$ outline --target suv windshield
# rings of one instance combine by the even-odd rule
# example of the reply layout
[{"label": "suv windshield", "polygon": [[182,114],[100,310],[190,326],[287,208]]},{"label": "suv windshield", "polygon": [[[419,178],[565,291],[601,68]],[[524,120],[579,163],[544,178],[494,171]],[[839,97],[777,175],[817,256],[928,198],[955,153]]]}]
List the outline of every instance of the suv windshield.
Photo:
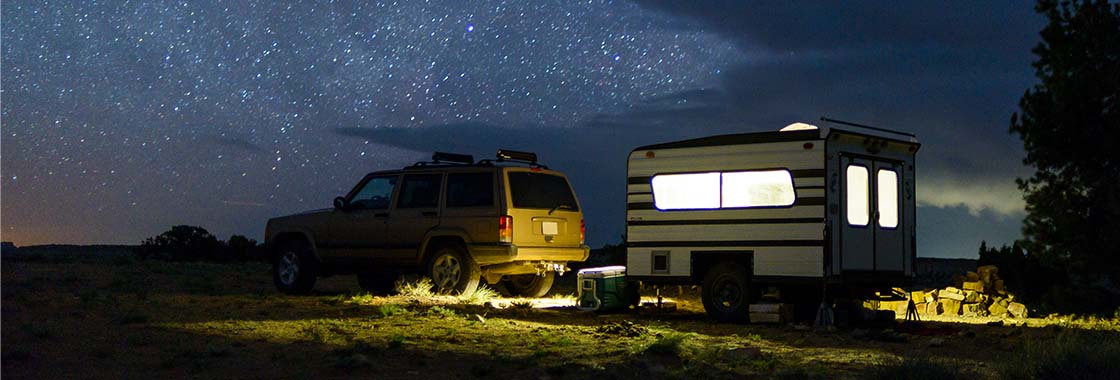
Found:
[{"label": "suv windshield", "polygon": [[513,207],[517,208],[550,209],[558,208],[568,211],[578,211],[578,207],[569,185],[565,178],[554,175],[528,172],[510,172],[508,175]]}]

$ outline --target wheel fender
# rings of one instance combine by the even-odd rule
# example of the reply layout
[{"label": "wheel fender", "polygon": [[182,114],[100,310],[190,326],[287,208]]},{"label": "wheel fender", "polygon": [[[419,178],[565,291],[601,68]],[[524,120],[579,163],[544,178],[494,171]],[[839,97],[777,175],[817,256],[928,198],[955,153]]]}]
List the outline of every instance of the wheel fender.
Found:
[{"label": "wheel fender", "polygon": [[[466,246],[470,244],[472,241],[466,231],[462,229],[456,228],[437,227],[428,231],[424,238],[417,255],[418,260],[418,264],[423,264],[428,259],[427,256],[430,248],[442,241],[453,240],[460,242]],[[468,247],[467,254],[471,254]]]},{"label": "wheel fender", "polygon": [[271,231],[271,235],[267,239],[269,247],[275,247],[278,239],[286,238],[289,236],[297,236],[305,240],[309,245],[312,254],[315,259],[319,261],[323,261],[318,251],[318,245],[310,230],[303,228],[288,228],[283,230]]}]

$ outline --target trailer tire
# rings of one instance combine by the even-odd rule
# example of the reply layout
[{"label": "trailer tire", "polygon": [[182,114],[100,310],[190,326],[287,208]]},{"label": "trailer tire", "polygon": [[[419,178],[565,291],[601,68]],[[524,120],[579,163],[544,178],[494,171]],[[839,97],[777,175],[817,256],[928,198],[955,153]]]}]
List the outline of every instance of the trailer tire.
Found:
[{"label": "trailer tire", "polygon": [[751,283],[745,268],[739,264],[732,262],[724,262],[711,267],[705,275],[702,290],[702,299],[706,312],[713,318],[721,322],[744,323],[749,321],[749,305],[757,299],[754,288]]}]

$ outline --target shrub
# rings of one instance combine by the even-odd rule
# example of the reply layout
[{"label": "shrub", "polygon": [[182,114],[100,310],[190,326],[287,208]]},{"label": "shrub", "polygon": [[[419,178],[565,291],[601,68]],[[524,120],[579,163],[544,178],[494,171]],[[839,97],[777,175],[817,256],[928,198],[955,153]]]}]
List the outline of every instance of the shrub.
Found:
[{"label": "shrub", "polygon": [[408,310],[402,306],[397,304],[387,304],[379,307],[378,310],[380,314],[384,317],[389,317],[395,315],[403,314],[408,312]]},{"label": "shrub", "polygon": [[689,337],[689,334],[677,332],[668,332],[659,335],[655,341],[645,348],[646,353],[661,354],[680,355],[684,341]]},{"label": "shrub", "polygon": [[483,285],[479,285],[473,292],[465,293],[458,296],[458,300],[462,303],[469,304],[481,304],[499,296],[499,294],[493,289]]},{"label": "shrub", "polygon": [[414,298],[429,298],[434,296],[434,293],[432,292],[433,284],[430,279],[423,277],[413,281],[400,280],[396,282],[395,289],[398,294],[405,297]]}]

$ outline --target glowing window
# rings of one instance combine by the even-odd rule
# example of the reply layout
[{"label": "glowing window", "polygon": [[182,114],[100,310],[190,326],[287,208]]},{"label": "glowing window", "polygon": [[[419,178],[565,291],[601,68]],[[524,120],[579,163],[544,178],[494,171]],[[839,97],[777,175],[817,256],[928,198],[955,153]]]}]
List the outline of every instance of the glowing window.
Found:
[{"label": "glowing window", "polygon": [[880,227],[887,228],[896,228],[898,224],[898,184],[897,173],[891,170],[881,169],[877,171],[877,205],[879,213],[878,218],[878,223]]},{"label": "glowing window", "polygon": [[775,170],[773,171],[759,171],[727,172],[722,174],[722,207],[729,208],[779,206],[788,206],[793,204],[795,199],[795,192],[790,172],[785,170]]},{"label": "glowing window", "polygon": [[869,221],[869,176],[867,168],[859,165],[849,165],[846,170],[846,186],[847,220],[850,225],[859,226],[866,226]]},{"label": "glowing window", "polygon": [[791,174],[786,170],[767,171],[717,172],[657,175],[653,177],[652,184],[656,209],[663,210],[738,208],[776,206],[788,206],[793,204],[796,197]]},{"label": "glowing window", "polygon": [[662,210],[685,209],[720,209],[720,173],[716,172],[704,173],[676,174],[654,176],[651,181],[654,194],[656,208]]}]

